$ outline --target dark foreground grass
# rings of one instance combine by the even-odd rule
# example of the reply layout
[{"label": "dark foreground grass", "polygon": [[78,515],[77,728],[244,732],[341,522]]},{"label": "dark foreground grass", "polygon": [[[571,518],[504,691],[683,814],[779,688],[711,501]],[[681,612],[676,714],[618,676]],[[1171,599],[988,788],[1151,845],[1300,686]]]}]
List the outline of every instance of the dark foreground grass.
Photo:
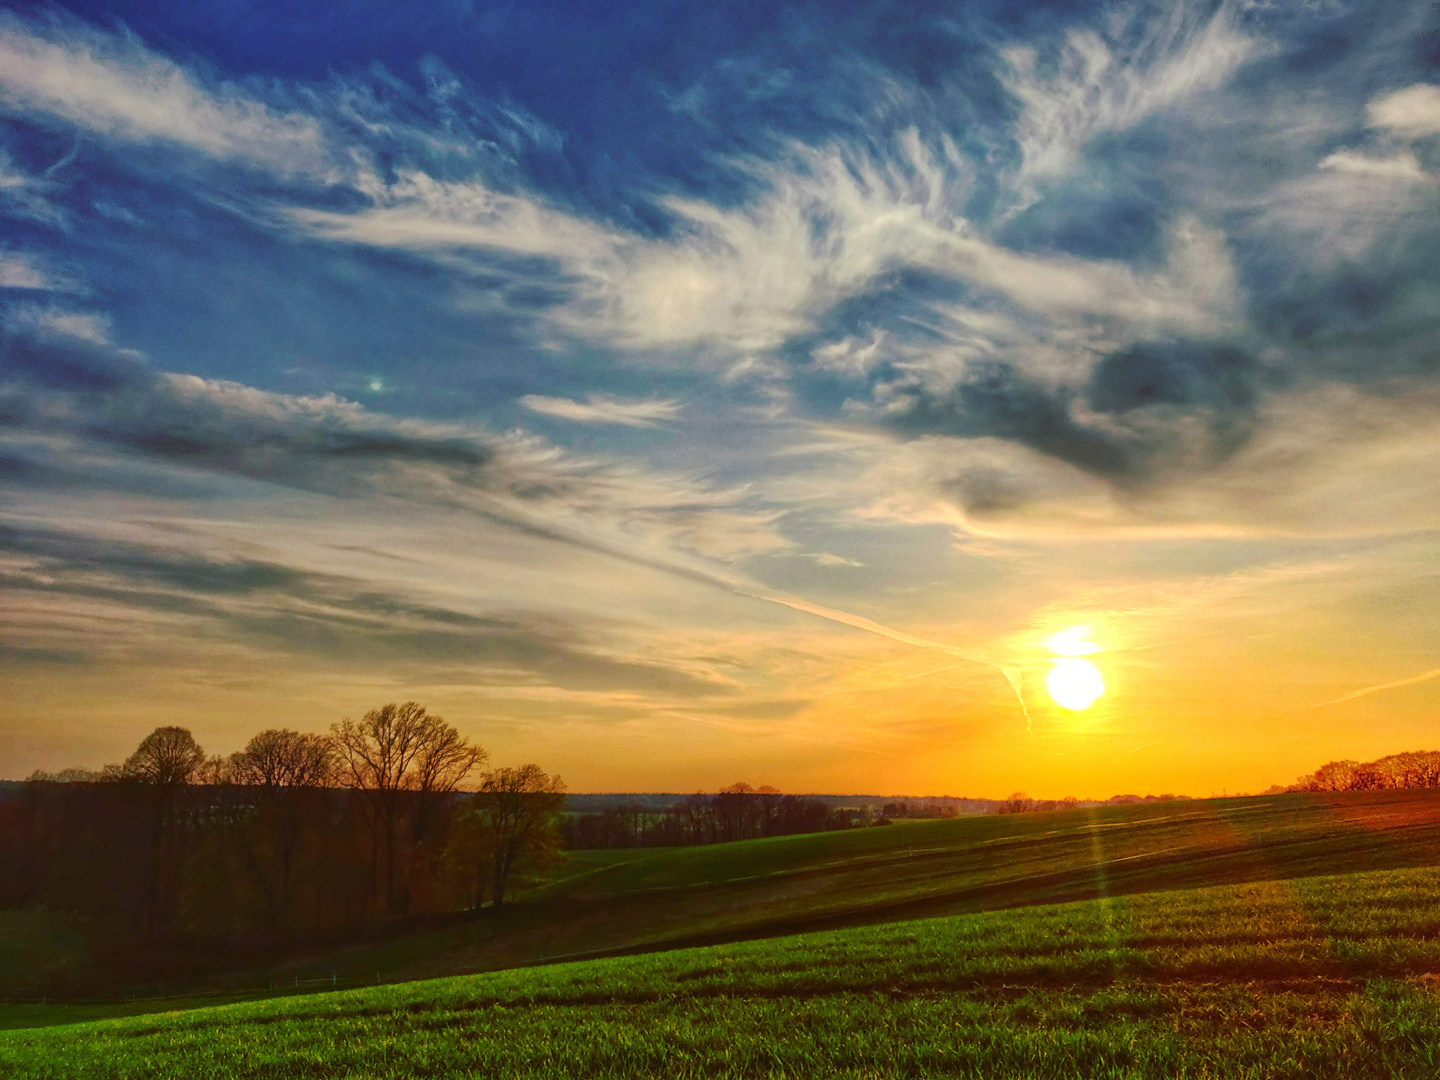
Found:
[{"label": "dark foreground grass", "polygon": [[19,1077],[939,1077],[1440,1077],[1440,870],[1378,872],[1163,893],[847,929],[743,943],[0,1034],[0,1075]]}]

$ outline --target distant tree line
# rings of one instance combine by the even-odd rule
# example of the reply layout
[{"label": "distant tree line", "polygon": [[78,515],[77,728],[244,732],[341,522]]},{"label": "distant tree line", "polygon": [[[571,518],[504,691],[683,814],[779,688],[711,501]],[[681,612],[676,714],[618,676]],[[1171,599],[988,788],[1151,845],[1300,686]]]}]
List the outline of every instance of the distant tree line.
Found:
[{"label": "distant tree line", "polygon": [[574,849],[618,848],[715,844],[754,838],[847,829],[854,824],[851,812],[800,796],[784,795],[769,785],[755,788],[746,783],[736,783],[715,794],[696,793],[666,807],[647,806],[638,802],[622,804],[599,812],[566,815],[561,830],[566,847]]},{"label": "distant tree line", "polygon": [[885,820],[914,819],[943,819],[958,817],[958,812],[954,806],[935,803],[901,801],[888,802],[882,807],[881,818]]},{"label": "distant tree line", "polygon": [[534,765],[486,770],[487,754],[438,716],[413,702],[385,705],[318,735],[278,729],[262,731],[229,758],[207,757],[188,730],[167,725],[149,734],[125,762],[94,772],[35,773],[17,796],[0,804],[0,906],[39,906],[74,912],[153,944],[217,943],[266,947],[295,940],[338,939],[407,916],[500,907],[522,878],[543,872],[559,855],[558,817],[565,786]]},{"label": "distant tree line", "polygon": [[1076,808],[1079,804],[1079,799],[1070,796],[1059,800],[1042,800],[1030,798],[1025,792],[1015,792],[1008,799],[997,802],[992,812],[996,814],[1015,814]]},{"label": "distant tree line", "polygon": [[1329,792],[1359,790],[1420,789],[1440,787],[1440,751],[1409,751],[1383,757],[1371,762],[1340,760],[1326,763],[1313,773],[1300,777],[1292,786],[1272,788],[1270,794],[1281,791],[1304,792]]}]

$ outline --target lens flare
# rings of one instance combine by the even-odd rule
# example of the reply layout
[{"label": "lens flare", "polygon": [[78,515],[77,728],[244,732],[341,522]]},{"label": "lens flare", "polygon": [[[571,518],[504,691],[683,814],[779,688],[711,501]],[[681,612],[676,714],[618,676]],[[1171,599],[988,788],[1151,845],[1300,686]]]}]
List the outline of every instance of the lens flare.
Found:
[{"label": "lens flare", "polygon": [[1104,692],[1104,681],[1098,668],[1089,661],[1073,657],[1056,661],[1047,677],[1046,684],[1050,694],[1056,703],[1063,708],[1074,711],[1081,711],[1091,706]]}]

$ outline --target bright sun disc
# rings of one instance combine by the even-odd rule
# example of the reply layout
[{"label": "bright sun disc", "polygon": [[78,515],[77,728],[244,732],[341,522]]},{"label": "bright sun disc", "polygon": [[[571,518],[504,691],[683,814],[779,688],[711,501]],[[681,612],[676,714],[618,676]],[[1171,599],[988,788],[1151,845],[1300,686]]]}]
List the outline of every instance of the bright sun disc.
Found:
[{"label": "bright sun disc", "polygon": [[1094,664],[1086,660],[1073,657],[1057,660],[1047,677],[1046,685],[1054,701],[1063,708],[1076,711],[1086,709],[1103,694],[1105,687],[1101,674]]}]

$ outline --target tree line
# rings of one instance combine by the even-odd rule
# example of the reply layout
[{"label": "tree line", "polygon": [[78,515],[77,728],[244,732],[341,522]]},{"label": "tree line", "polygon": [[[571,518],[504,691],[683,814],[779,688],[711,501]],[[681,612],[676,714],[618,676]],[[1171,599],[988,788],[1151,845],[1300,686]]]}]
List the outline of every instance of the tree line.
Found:
[{"label": "tree line", "polygon": [[229,757],[208,757],[186,728],[157,727],[121,765],[30,776],[19,797],[0,805],[0,904],[70,910],[153,943],[267,946],[302,940],[340,939],[406,916],[500,908],[521,880],[543,873],[560,856],[558,821],[565,785],[535,765],[489,769],[487,753],[417,702],[373,708],[359,721],[344,720],[322,734],[275,729],[260,732]]},{"label": "tree line", "polygon": [[741,781],[713,794],[698,793],[666,807],[650,807],[638,802],[624,804],[593,813],[565,815],[561,830],[566,847],[574,849],[618,848],[714,844],[765,837],[846,829],[854,824],[852,813],[803,796],[784,795],[770,785],[757,788]]},{"label": "tree line", "polygon": [[1343,760],[1328,762],[1312,773],[1301,777],[1293,784],[1283,788],[1277,785],[1270,793],[1290,792],[1330,792],[1356,790],[1419,789],[1440,787],[1440,751],[1410,751],[1386,756],[1370,762]]}]

